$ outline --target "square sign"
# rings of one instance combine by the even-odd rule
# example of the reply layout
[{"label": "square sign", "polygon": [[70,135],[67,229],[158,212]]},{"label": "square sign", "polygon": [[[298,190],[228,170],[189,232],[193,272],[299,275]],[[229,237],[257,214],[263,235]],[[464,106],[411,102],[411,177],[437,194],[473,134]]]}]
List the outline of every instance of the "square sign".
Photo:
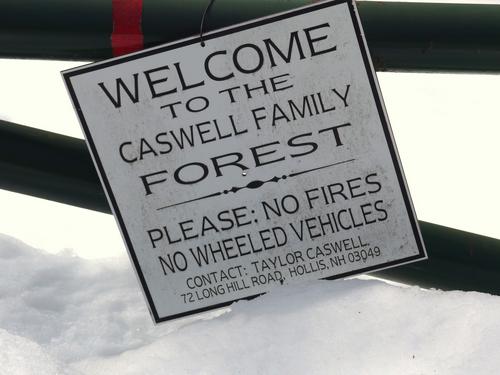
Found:
[{"label": "square sign", "polygon": [[159,322],[227,305],[236,300],[256,296],[280,285],[315,279],[333,279],[376,270],[427,258],[354,3],[346,0],[318,4],[207,34],[202,48],[199,36],[63,72],[64,78],[80,120],[99,175],[120,228],[155,322]]}]

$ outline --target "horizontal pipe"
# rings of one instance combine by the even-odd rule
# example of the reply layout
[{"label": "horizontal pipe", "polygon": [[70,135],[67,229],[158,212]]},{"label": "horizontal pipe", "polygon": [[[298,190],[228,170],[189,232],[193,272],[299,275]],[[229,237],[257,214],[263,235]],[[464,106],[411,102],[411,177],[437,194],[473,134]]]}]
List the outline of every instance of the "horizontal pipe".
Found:
[{"label": "horizontal pipe", "polygon": [[83,140],[12,123],[0,120],[0,188],[3,189],[102,212],[111,213],[87,148]]},{"label": "horizontal pipe", "polygon": [[374,273],[375,276],[425,288],[433,288],[445,290],[455,290],[476,291],[493,294],[500,295],[500,240],[450,228],[422,221],[418,221],[429,256],[428,260],[381,271]]},{"label": "horizontal pipe", "polygon": [[[358,8],[376,70],[389,71],[433,71],[500,72],[500,5],[385,2],[368,2],[358,1]],[[112,57],[111,36],[113,25],[111,0],[2,0],[0,4],[0,57],[75,60],[98,60]],[[209,0],[176,1],[172,0],[143,0],[142,25],[145,48],[199,34],[200,20]],[[314,0],[216,0],[206,20],[206,31],[215,29],[309,4]]]},{"label": "horizontal pipe", "polygon": [[[85,144],[82,140],[11,123],[0,120],[0,188],[94,210],[111,213]],[[490,238],[429,223],[420,221],[420,226],[429,256],[429,260],[376,272],[375,276],[429,288],[473,290],[500,295],[500,240]]]}]

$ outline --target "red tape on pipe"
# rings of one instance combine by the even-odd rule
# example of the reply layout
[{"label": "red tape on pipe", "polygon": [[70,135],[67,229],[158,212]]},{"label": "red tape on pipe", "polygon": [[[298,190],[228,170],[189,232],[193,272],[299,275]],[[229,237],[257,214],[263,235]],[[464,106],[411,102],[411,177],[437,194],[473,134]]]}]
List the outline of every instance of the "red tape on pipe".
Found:
[{"label": "red tape on pipe", "polygon": [[142,29],[141,27],[142,21],[142,16],[143,0],[112,0],[113,31],[111,35],[111,43],[114,57],[144,49]]}]

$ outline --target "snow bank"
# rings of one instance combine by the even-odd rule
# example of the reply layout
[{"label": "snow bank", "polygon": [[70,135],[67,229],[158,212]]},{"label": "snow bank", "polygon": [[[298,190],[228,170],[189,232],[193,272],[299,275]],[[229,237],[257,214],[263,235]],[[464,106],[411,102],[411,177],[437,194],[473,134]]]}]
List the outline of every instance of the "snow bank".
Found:
[{"label": "snow bank", "polygon": [[374,280],[321,281],[281,289],[254,300],[236,303],[230,309],[193,318],[153,326],[133,273],[126,258],[97,261],[84,260],[68,252],[53,255],[30,247],[12,238],[0,234],[0,374],[121,374],[357,374],[499,374],[500,360],[497,347],[500,340],[500,297],[477,293],[429,291],[390,285]]},{"label": "snow bank", "polygon": [[49,355],[45,351],[41,346],[25,338],[13,335],[0,328],[0,375],[29,375],[34,374],[41,375],[70,374],[63,369],[62,365]]}]

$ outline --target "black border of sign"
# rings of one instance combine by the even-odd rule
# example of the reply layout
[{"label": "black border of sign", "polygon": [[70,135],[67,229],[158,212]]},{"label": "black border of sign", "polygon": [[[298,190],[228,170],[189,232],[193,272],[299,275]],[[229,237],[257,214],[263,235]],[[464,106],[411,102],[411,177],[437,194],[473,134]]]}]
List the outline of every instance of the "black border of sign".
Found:
[{"label": "black border of sign", "polygon": [[[363,272],[368,272],[427,258],[413,208],[392,134],[382,101],[363,35],[354,0],[333,0],[303,7],[297,9],[209,33],[203,36],[205,41],[236,32],[249,29],[325,8],[346,3],[348,6],[365,67],[377,108],[389,151],[391,156],[419,252],[417,255],[373,266],[323,278],[329,280],[342,278]],[[163,52],[201,42],[198,36],[124,56],[62,72],[68,90],[85,134],[89,148],[110,204],[120,227],[136,271],[149,305],[155,324],[227,306],[236,301],[246,299],[251,299],[265,293],[257,294],[225,302],[164,317],[159,317],[151,295],[139,264],[121,214],[107,178],[85,119],[71,82],[71,77]]]}]

